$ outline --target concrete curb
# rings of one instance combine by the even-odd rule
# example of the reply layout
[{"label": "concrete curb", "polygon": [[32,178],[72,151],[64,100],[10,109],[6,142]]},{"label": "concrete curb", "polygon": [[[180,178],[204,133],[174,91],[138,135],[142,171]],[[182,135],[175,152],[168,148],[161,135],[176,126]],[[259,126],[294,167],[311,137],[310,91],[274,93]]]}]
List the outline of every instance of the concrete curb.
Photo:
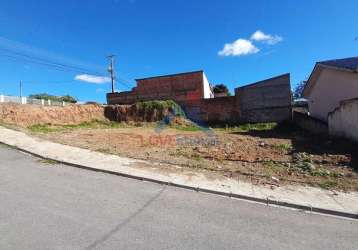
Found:
[{"label": "concrete curb", "polygon": [[267,196],[267,199],[250,196],[239,194],[232,193],[197,187],[175,183],[164,181],[157,179],[144,177],[113,171],[90,167],[67,162],[55,159],[48,158],[33,152],[8,144],[1,142],[3,144],[22,152],[29,154],[38,158],[54,161],[65,165],[83,169],[93,171],[105,173],[138,180],[151,182],[163,185],[166,185],[189,190],[228,197],[233,198],[255,202],[267,205],[272,205],[276,206],[289,208],[306,211],[313,213],[325,214],[326,215],[337,216],[352,219],[358,219],[358,214],[351,213],[328,209],[298,204],[276,200],[269,199]]}]

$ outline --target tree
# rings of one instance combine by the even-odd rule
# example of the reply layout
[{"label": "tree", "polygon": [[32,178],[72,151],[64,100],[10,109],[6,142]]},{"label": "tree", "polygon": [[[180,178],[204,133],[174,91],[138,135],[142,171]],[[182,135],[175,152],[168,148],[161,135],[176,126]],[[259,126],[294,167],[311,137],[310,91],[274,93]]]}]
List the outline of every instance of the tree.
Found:
[{"label": "tree", "polygon": [[50,95],[46,93],[42,93],[38,94],[33,94],[29,95],[29,98],[34,99],[39,99],[55,101],[62,102],[62,101],[70,103],[75,103],[77,102],[76,98],[73,97],[69,95],[59,96]]},{"label": "tree", "polygon": [[296,99],[303,98],[303,92],[305,87],[307,83],[307,81],[302,81],[298,83],[295,88],[293,94],[293,98]]},{"label": "tree", "polygon": [[60,97],[60,100],[66,102],[71,103],[75,103],[77,102],[76,98],[69,95],[65,95],[65,96]]},{"label": "tree", "polygon": [[228,89],[226,85],[222,84],[217,84],[219,85],[215,85],[213,89],[214,94],[220,94],[224,93],[225,94],[228,96],[232,95],[231,94]]}]

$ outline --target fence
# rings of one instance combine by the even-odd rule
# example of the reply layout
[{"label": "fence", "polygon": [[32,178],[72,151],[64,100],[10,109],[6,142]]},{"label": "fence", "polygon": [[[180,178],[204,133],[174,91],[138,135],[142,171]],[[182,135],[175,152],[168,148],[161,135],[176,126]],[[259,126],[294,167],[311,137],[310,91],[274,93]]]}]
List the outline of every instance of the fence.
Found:
[{"label": "fence", "polygon": [[25,104],[29,104],[45,106],[65,106],[69,104],[65,102],[54,101],[41,99],[33,99],[25,97],[12,96],[0,95],[0,103],[12,103]]}]

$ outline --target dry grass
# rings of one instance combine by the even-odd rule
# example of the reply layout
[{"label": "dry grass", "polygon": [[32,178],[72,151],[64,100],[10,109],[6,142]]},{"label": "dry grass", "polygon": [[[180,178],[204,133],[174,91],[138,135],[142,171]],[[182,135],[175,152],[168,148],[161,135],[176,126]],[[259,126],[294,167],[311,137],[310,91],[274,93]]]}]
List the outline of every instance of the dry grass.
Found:
[{"label": "dry grass", "polygon": [[77,126],[63,127],[53,130],[45,128],[45,132],[31,129],[39,136],[57,142],[94,150],[106,153],[184,166],[190,168],[209,170],[227,176],[237,178],[247,178],[260,184],[277,185],[273,180],[279,179],[279,185],[292,184],[315,186],[330,189],[358,191],[358,176],[355,167],[357,156],[353,146],[310,135],[292,127],[273,124],[246,125],[234,127],[215,128],[211,134],[196,127],[183,127],[174,124],[165,128],[158,133],[156,123],[128,124],[113,124],[93,122],[89,124],[81,124]]}]

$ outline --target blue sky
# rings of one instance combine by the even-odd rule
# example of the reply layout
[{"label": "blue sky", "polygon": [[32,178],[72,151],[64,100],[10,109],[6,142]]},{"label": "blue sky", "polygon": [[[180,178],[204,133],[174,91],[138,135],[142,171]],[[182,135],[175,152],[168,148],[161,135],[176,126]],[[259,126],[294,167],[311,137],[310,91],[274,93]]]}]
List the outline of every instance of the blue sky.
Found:
[{"label": "blue sky", "polygon": [[358,56],[358,41],[354,41],[358,34],[358,1],[354,0],[341,1],[337,0],[308,1],[278,0],[243,1],[235,0],[141,0],[61,1],[1,0],[0,8],[0,93],[17,95],[21,79],[24,83],[24,94],[44,92],[57,95],[70,94],[83,101],[92,100],[104,102],[106,91],[110,91],[110,83],[98,84],[74,80],[75,76],[84,72],[66,72],[14,58],[13,51],[23,54],[40,56],[49,60],[87,69],[91,72],[106,74],[107,61],[106,56],[111,53],[118,55],[116,66],[120,80],[117,84],[118,90],[127,90],[134,85],[135,78],[204,69],[211,83],[225,83],[230,89],[277,75],[290,72],[292,86],[308,77],[316,61],[354,56]]}]

